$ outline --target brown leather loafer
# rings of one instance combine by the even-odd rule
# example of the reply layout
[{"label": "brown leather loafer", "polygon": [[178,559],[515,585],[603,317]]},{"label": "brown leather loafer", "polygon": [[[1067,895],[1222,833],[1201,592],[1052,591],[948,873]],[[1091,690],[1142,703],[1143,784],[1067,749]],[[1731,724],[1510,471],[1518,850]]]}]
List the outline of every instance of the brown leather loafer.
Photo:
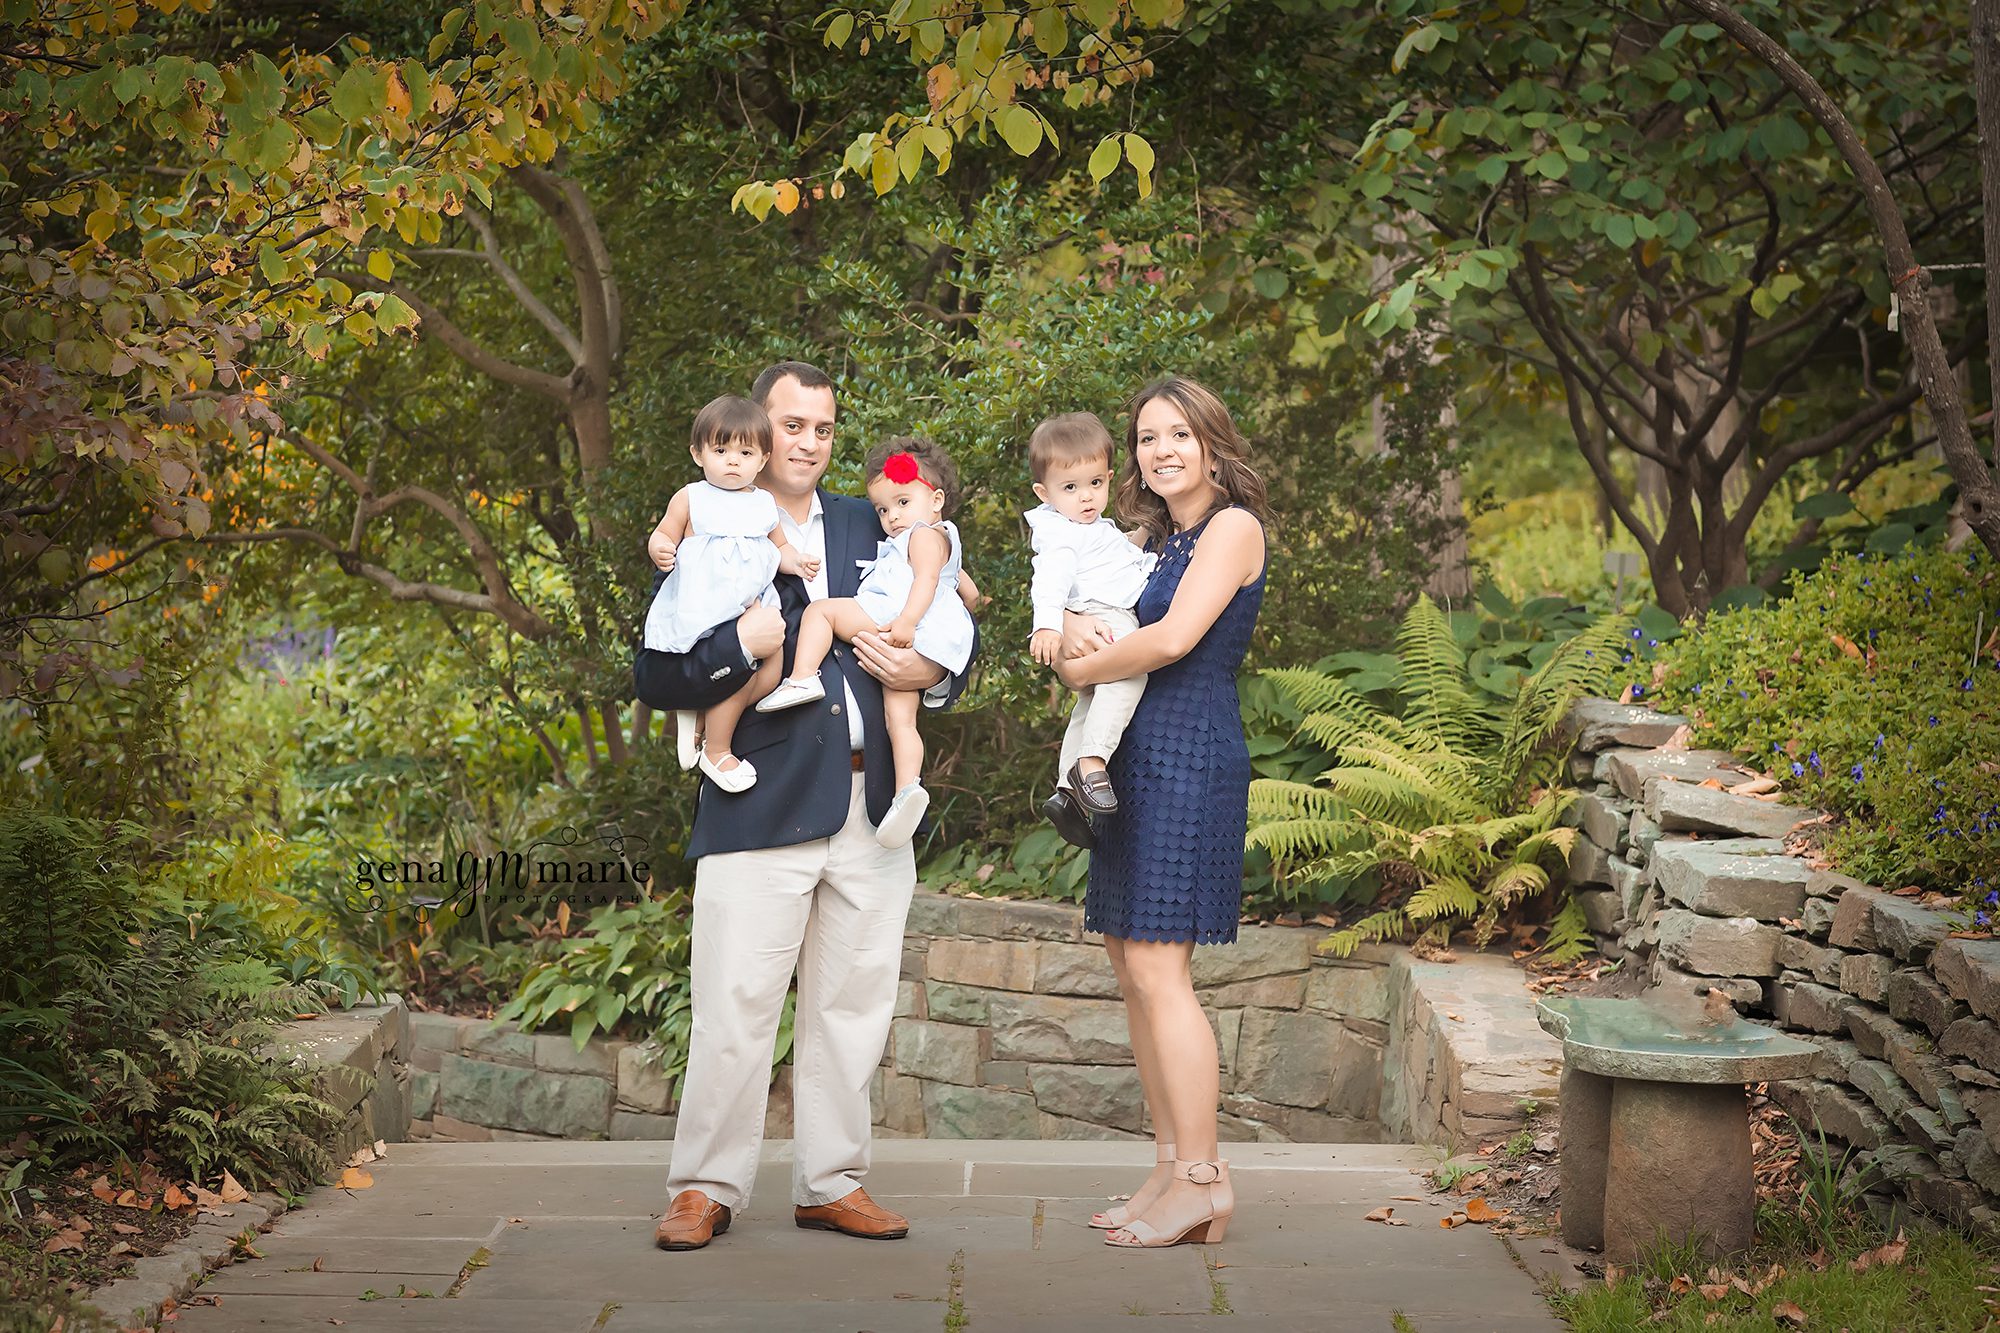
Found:
[{"label": "brown leather loafer", "polygon": [[656,1245],[663,1250],[680,1251],[699,1249],[707,1245],[713,1237],[725,1233],[731,1224],[732,1214],[729,1208],[714,1201],[698,1190],[686,1190],[676,1196],[656,1230]]},{"label": "brown leather loafer", "polygon": [[907,1236],[909,1228],[908,1220],[879,1206],[859,1187],[841,1199],[825,1205],[794,1207],[795,1224],[800,1228],[832,1231],[865,1239],[895,1239]]},{"label": "brown leather loafer", "polygon": [[1115,813],[1118,809],[1118,801],[1106,770],[1100,768],[1085,772],[1078,763],[1073,765],[1068,776],[1071,789],[1086,812],[1094,815]]}]

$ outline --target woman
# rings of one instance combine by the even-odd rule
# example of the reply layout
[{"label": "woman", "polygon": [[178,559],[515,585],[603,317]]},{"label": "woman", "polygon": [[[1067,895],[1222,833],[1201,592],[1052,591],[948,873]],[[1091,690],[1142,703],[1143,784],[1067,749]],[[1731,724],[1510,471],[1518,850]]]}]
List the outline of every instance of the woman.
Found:
[{"label": "woman", "polygon": [[1250,770],[1234,683],[1261,604],[1265,558],[1265,489],[1222,402],[1194,381],[1170,376],[1144,389],[1132,403],[1127,457],[1118,487],[1119,512],[1161,557],[1134,611],[1141,627],[1108,646],[1094,638],[1075,644],[1057,670],[1072,690],[1149,672],[1146,690],[1110,766],[1119,809],[1096,820],[1086,908],[1086,928],[1101,932],[1127,1007],[1133,1050],[1155,1129],[1158,1165],[1127,1206],[1092,1218],[1115,1247],[1154,1247],[1222,1239],[1234,1205],[1227,1164],[1217,1159],[1219,1072],[1213,1033],[1195,995],[1189,966],[1195,943],[1226,943],[1236,939]]}]

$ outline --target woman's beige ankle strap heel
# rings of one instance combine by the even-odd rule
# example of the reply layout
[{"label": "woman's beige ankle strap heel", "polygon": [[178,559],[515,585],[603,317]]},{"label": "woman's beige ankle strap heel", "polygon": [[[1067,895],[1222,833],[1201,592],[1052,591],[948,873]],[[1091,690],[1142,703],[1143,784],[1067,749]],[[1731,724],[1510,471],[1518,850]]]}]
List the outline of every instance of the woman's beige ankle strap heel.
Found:
[{"label": "woman's beige ankle strap heel", "polygon": [[1227,1161],[1185,1161],[1176,1159],[1173,1163],[1173,1180],[1195,1187],[1206,1194],[1206,1206],[1200,1214],[1165,1218],[1159,1226],[1143,1218],[1126,1223],[1121,1229],[1131,1239],[1120,1240],[1116,1231],[1107,1236],[1105,1243],[1122,1248],[1162,1248],[1184,1243],[1217,1243],[1223,1240],[1233,1211],[1234,1199]]}]

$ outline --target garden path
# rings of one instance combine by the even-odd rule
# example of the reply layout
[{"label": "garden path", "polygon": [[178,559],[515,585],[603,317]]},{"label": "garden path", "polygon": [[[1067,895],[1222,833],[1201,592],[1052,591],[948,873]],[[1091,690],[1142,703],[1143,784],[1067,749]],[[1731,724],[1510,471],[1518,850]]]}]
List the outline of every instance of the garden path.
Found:
[{"label": "garden path", "polygon": [[[870,1192],[914,1220],[909,1239],[876,1243],[794,1228],[786,1206],[790,1143],[766,1144],[754,1201],[729,1232],[700,1253],[663,1253],[652,1246],[670,1144],[560,1141],[391,1145],[366,1190],[320,1189],[255,1244],[259,1255],[213,1273],[194,1295],[220,1297],[218,1304],[183,1306],[173,1327],[183,1333],[342,1329],[342,1333],[619,1333],[704,1330],[1016,1333],[1028,1330],[1390,1330],[1397,1311],[1417,1330],[1559,1330],[1527,1271],[1540,1238],[1503,1239],[1478,1226],[1441,1229],[1432,1205],[1419,1177],[1436,1155],[1407,1145],[1226,1144],[1240,1203],[1227,1243],[1147,1253],[1111,1252],[1085,1220],[1111,1194],[1135,1184],[1150,1163],[1149,1143],[889,1140],[877,1142]],[[1387,1203],[1412,1224],[1393,1228],[1362,1217]]]}]

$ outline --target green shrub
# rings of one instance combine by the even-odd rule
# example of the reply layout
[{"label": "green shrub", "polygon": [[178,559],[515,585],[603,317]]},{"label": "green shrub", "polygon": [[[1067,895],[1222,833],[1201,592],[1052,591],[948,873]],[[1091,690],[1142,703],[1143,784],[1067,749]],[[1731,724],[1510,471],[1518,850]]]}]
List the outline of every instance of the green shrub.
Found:
[{"label": "green shrub", "polygon": [[1910,884],[1963,894],[1969,909],[1992,911],[2000,856],[2000,568],[1977,547],[1955,553],[1935,546],[1898,555],[1843,556],[1794,581],[1786,598],[1768,607],[1715,614],[1674,648],[1658,696],[1693,719],[1700,741],[1750,757],[1785,782],[1796,799],[1844,816],[1827,834],[1827,853],[1852,875],[1893,887]]},{"label": "green shrub", "polygon": [[529,1030],[565,1021],[578,1050],[596,1033],[618,1031],[658,1041],[666,1053],[665,1075],[674,1079],[684,1070],[691,1027],[689,959],[691,906],[686,892],[674,889],[597,909],[579,935],[563,942],[561,955],[532,972],[517,995],[497,1013],[501,1020],[518,1020]]},{"label": "green shrub", "polygon": [[191,941],[179,930],[163,929],[121,938],[129,947],[112,959],[80,957],[74,961],[74,984],[36,1011],[17,1010],[7,1033],[17,1073],[89,1098],[86,1112],[35,1127],[51,1160],[111,1153],[132,1159],[151,1152],[165,1171],[207,1181],[226,1167],[247,1185],[300,1184],[323,1177],[330,1164],[323,1146],[339,1117],[311,1091],[311,1072],[268,1049],[276,1028],[299,1012],[322,1009],[329,990],[323,983],[285,984],[266,962],[244,958],[230,946]]},{"label": "green shrub", "polygon": [[[1515,668],[1490,664],[1481,676],[1446,615],[1423,596],[1404,619],[1395,671],[1379,675],[1294,669],[1269,673],[1305,713],[1301,728],[1332,762],[1309,780],[1262,779],[1252,782],[1250,846],[1266,849],[1280,868],[1309,881],[1344,882],[1375,875],[1391,896],[1385,905],[1329,939],[1329,948],[1344,956],[1362,942],[1399,936],[1415,922],[1432,942],[1442,944],[1454,927],[1469,924],[1483,946],[1507,914],[1550,886],[1549,868],[1564,865],[1575,833],[1556,824],[1574,793],[1557,785],[1562,757],[1545,743],[1576,698],[1604,688],[1619,669],[1626,622],[1610,619],[1548,647],[1541,665],[1523,678]],[[1369,699],[1367,686],[1394,687],[1402,705],[1391,711]],[[1564,931],[1567,950],[1580,951],[1573,929]]]}]

